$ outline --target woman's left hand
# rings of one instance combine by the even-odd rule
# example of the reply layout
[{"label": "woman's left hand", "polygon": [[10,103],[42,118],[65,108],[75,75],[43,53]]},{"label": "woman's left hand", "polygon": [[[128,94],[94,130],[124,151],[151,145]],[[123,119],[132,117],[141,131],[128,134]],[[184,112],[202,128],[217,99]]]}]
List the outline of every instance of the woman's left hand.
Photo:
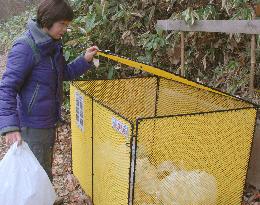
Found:
[{"label": "woman's left hand", "polygon": [[96,54],[98,50],[99,50],[97,46],[93,46],[87,49],[85,54],[84,57],[87,62],[91,62],[93,59],[93,58]]}]

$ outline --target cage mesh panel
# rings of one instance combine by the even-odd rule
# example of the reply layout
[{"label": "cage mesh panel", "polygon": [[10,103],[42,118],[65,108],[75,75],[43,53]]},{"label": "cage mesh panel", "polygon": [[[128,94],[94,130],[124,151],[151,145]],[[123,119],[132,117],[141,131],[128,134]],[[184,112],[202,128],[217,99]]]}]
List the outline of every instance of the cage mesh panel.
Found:
[{"label": "cage mesh panel", "polygon": [[70,92],[71,114],[71,119],[72,141],[72,164],[73,174],[77,177],[80,182],[81,186],[90,197],[92,194],[92,99],[82,93],[81,93],[84,98],[84,128],[83,133],[79,128],[76,123],[76,104],[75,93],[77,89],[73,86],[70,86]]},{"label": "cage mesh panel", "polygon": [[[130,123],[119,116],[115,114],[103,106],[99,104],[94,102],[94,125],[94,137],[93,135],[94,143],[94,151],[93,155],[94,169],[94,179],[93,177],[94,186],[93,197],[95,205],[111,205],[128,204],[129,179],[130,159],[130,140],[132,131]],[[113,116],[115,118],[125,125],[127,125],[129,129],[129,135],[130,136],[126,137],[117,131],[112,127],[112,120]]]},{"label": "cage mesh panel", "polygon": [[[217,112],[205,114],[188,115],[184,116],[147,119],[140,122],[138,127],[136,172],[134,205],[149,204],[162,204],[166,205],[171,204],[186,205],[190,204],[195,205],[210,205],[215,203],[211,201],[217,193],[217,205],[237,205],[241,203],[243,189],[250,151],[254,128],[256,113],[256,109],[251,109],[242,109],[234,111]],[[193,203],[187,200],[195,199],[196,194],[201,197],[201,202]]]},{"label": "cage mesh panel", "polygon": [[76,86],[86,93],[92,96],[97,100],[110,107],[114,110],[132,121],[139,117],[149,117],[154,116],[155,110],[156,92],[157,78],[134,78],[132,79],[109,80],[80,81],[74,82]]},{"label": "cage mesh panel", "polygon": [[157,115],[160,116],[168,115],[185,114],[189,114],[193,113],[214,111],[221,110],[234,109],[238,108],[251,107],[252,105],[248,103],[232,98],[234,97],[229,97],[211,92],[203,90],[193,87],[177,82],[161,78],[160,80],[158,104]]},{"label": "cage mesh panel", "polygon": [[[86,192],[91,193],[91,161],[88,154],[92,155],[91,142],[91,128],[93,122],[94,147],[93,154],[93,200],[95,205],[128,204],[129,183],[130,157],[130,136],[127,138],[112,127],[112,121],[113,117],[129,127],[129,133],[137,134],[137,142],[138,146],[137,153],[134,192],[134,205],[170,204],[187,205],[221,205],[225,204],[235,205],[240,204],[247,167],[255,120],[256,112],[254,105],[225,95],[221,95],[162,78],[159,78],[159,87],[157,87],[157,77],[140,78],[113,80],[76,81],[72,84],[84,94],[84,118],[85,128],[83,133],[77,128],[75,116],[75,89],[72,85],[71,103],[73,146],[72,152],[73,156],[73,170]],[[131,124],[135,123],[138,117],[140,119],[138,130],[131,130]],[[92,96],[94,100],[94,117],[92,118]],[[213,201],[216,194],[217,204]]]}]

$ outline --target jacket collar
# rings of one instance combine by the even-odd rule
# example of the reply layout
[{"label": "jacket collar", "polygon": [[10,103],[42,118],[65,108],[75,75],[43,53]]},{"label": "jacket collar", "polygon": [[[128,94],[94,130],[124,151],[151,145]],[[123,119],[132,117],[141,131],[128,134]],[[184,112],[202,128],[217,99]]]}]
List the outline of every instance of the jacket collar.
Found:
[{"label": "jacket collar", "polygon": [[28,21],[27,27],[38,48],[39,48],[44,51],[45,51],[46,54],[50,54],[54,53],[56,49],[58,49],[61,45],[61,41],[59,40],[55,40],[52,38],[45,32],[43,30],[37,23],[35,19],[32,19]]},{"label": "jacket collar", "polygon": [[38,45],[50,43],[54,41],[46,32],[45,33],[41,27],[37,24],[36,20],[32,19],[28,21],[27,27],[31,34],[34,39],[35,43]]}]

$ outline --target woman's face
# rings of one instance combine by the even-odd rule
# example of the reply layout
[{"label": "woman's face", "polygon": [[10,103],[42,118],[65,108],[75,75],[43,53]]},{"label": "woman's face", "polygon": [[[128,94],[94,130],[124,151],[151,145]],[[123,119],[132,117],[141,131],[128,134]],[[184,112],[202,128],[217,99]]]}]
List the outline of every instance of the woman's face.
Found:
[{"label": "woman's face", "polygon": [[58,40],[66,33],[68,25],[70,24],[70,21],[66,21],[62,20],[62,21],[55,22],[52,27],[48,29],[49,28],[44,28],[44,31],[48,33],[53,39]]}]

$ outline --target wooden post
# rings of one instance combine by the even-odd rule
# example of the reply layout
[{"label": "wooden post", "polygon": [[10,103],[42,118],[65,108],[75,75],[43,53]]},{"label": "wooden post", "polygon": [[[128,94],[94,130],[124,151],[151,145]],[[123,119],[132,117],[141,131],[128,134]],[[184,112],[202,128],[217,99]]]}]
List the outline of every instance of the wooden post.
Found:
[{"label": "wooden post", "polygon": [[249,91],[250,97],[253,97],[254,93],[254,82],[255,76],[256,60],[256,35],[253,34],[251,40],[251,63],[250,78]]},{"label": "wooden post", "polygon": [[196,20],[194,24],[192,25],[187,24],[184,20],[158,20],[157,23],[156,27],[161,29],[164,30],[176,31],[183,32],[181,31],[202,32],[233,33],[256,34],[260,34],[260,21],[256,19],[254,20]]},{"label": "wooden post", "polygon": [[255,13],[256,17],[260,17],[260,3],[257,3],[255,6]]},{"label": "wooden post", "polygon": [[[252,98],[254,95],[254,83],[256,68],[256,36],[254,33],[251,38],[251,65],[250,74],[249,91],[249,96]],[[257,17],[256,16],[256,14],[254,11],[253,13],[253,18]]]},{"label": "wooden post", "polygon": [[181,76],[185,77],[185,36],[184,32],[181,32]]}]

